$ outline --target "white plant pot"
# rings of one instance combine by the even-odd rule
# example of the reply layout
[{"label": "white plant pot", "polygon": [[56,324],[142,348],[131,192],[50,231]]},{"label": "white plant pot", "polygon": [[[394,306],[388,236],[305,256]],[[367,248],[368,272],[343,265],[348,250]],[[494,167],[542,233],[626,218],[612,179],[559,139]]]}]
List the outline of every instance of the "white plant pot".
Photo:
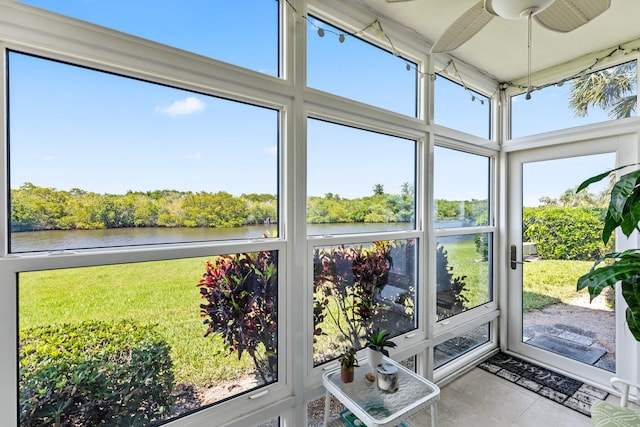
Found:
[{"label": "white plant pot", "polygon": [[370,348],[367,348],[367,359],[369,364],[371,368],[375,371],[378,365],[382,363],[383,355],[381,352],[374,350]]}]

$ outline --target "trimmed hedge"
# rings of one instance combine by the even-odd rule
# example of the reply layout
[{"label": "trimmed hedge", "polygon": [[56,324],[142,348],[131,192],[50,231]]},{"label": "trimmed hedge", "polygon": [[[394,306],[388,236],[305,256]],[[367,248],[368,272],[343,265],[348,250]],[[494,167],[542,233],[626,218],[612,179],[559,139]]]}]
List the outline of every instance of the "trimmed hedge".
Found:
[{"label": "trimmed hedge", "polygon": [[601,239],[605,210],[600,208],[590,208],[547,206],[523,209],[523,239],[536,244],[538,255],[545,259],[560,260],[594,260],[604,255],[607,251]]},{"label": "trimmed hedge", "polygon": [[151,325],[140,325],[126,321],[108,322],[89,321],[78,324],[65,324],[31,328],[20,331],[19,366],[20,426],[60,425],[145,425],[160,419],[169,409],[171,402],[170,394],[174,381],[169,346]]}]

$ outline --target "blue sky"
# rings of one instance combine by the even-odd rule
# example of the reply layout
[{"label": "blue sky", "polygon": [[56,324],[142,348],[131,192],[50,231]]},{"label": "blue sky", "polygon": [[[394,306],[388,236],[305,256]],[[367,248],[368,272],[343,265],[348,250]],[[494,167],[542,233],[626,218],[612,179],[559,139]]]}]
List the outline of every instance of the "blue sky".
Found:
[{"label": "blue sky", "polygon": [[[13,189],[25,182],[65,190],[76,188],[103,193],[165,189],[215,192],[223,190],[232,193],[277,193],[277,112],[193,93],[12,53],[10,57],[11,183]],[[277,76],[277,2],[262,0],[191,0],[189,9],[174,1],[85,0],[33,0],[28,3]],[[404,181],[413,185],[414,170],[409,167],[415,147],[412,141],[312,121],[309,125],[308,193],[321,196],[329,192],[349,198],[370,195],[375,184],[383,184],[387,193],[399,193]],[[406,70],[406,62],[347,35],[341,44],[334,28],[315,21],[308,23],[309,55],[309,86],[378,105],[405,114],[414,115],[416,78],[415,69]],[[436,81],[436,122],[487,137],[489,105],[471,100],[472,94],[440,77]],[[537,117],[514,122],[519,132],[530,133],[548,130],[544,122],[554,127],[573,122],[557,91],[567,90],[567,86],[534,94],[532,101],[516,100],[514,106],[517,117]],[[459,199],[477,198],[487,193],[485,180],[469,180],[462,174],[451,174],[450,180],[440,180],[435,192],[436,198]],[[443,151],[438,155],[445,169],[466,170],[459,155]],[[557,179],[544,184],[545,195],[556,197],[569,187],[559,188]],[[325,38],[317,35],[318,25],[326,29]],[[583,178],[569,177],[572,186]]]}]

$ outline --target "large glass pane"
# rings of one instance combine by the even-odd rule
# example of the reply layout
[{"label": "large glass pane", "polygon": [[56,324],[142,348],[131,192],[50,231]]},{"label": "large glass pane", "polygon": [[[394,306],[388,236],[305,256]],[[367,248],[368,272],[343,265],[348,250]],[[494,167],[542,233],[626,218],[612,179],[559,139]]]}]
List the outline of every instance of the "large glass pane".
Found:
[{"label": "large glass pane", "polygon": [[416,264],[417,254],[416,239],[409,240],[381,241],[368,244],[359,244],[335,246],[319,246],[314,248],[313,260],[314,272],[313,282],[314,290],[314,365],[318,365],[334,358],[348,346],[359,349],[364,347],[364,336],[377,327],[387,329],[393,337],[416,328],[417,288],[417,269]]},{"label": "large glass pane", "polygon": [[442,237],[438,237],[436,245],[436,282],[437,316],[439,320],[455,315],[492,301],[491,258],[492,250],[491,246],[492,238],[492,233],[479,233]]},{"label": "large glass pane", "polygon": [[254,238],[276,235],[277,211],[279,118],[277,111],[154,84],[11,52],[9,56],[9,129],[11,236],[10,252],[43,251],[163,243]]},{"label": "large glass pane", "polygon": [[448,340],[434,347],[434,368],[438,368],[452,361],[485,343],[489,342],[490,337],[489,334],[490,329],[487,323]]},{"label": "large glass pane", "polygon": [[22,2],[120,31],[244,67],[274,76],[279,75],[278,56],[279,34],[278,0],[191,0],[187,3],[167,1],[147,0],[120,0],[98,1],[74,0],[57,1],[53,0],[21,0]]},{"label": "large glass pane", "polygon": [[318,120],[310,119],[308,123],[307,213],[308,235],[342,234],[415,229],[415,211],[416,141],[409,140]]},{"label": "large glass pane", "polygon": [[277,251],[264,251],[221,256],[19,273],[19,397],[21,425],[152,425],[175,418],[278,380],[277,362],[278,348],[278,290]]},{"label": "large glass pane", "polygon": [[434,123],[484,138],[490,139],[490,118],[491,106],[489,98],[467,88],[440,75],[437,75],[434,84]]},{"label": "large glass pane", "polygon": [[[309,17],[307,40],[307,85],[311,87],[414,117],[417,115],[417,69],[416,65],[386,50],[381,49],[352,35],[313,17]],[[378,24],[373,24],[364,31],[380,31]],[[346,37],[343,43],[338,42],[340,34]],[[392,46],[387,46],[388,50],[393,50]],[[325,34],[321,38],[318,34]]]},{"label": "large glass pane", "polygon": [[614,250],[614,238],[606,247],[600,239],[612,181],[605,180],[576,194],[575,189],[585,179],[615,167],[615,153],[603,154],[525,163],[522,168],[523,201],[522,220],[522,255],[525,262],[522,266],[522,319],[523,323],[522,342],[615,373],[616,325],[614,305],[615,293],[609,288],[591,303],[587,290],[576,292],[577,279],[590,270],[595,260]]},{"label": "large glass pane", "polygon": [[632,61],[564,82],[560,85],[549,86],[532,93],[531,99],[526,100],[524,94],[511,97],[511,137],[515,138],[545,132],[628,117],[637,116],[637,61]]},{"label": "large glass pane", "polygon": [[434,151],[434,228],[452,228],[488,225],[490,180],[490,161],[488,157],[437,146]]}]

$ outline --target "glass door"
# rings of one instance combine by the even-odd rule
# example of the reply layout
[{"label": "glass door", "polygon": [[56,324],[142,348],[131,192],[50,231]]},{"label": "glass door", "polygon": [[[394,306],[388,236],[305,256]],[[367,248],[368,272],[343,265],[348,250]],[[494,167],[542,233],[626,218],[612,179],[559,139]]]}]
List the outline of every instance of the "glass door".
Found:
[{"label": "glass door", "polygon": [[591,268],[595,259],[612,250],[613,246],[605,247],[601,241],[602,221],[607,204],[610,183],[606,181],[576,194],[575,189],[585,179],[615,167],[616,161],[615,147],[609,152],[602,152],[606,143],[566,147],[549,147],[509,154],[509,235],[507,252],[508,290],[508,349],[543,363],[599,382],[604,381],[616,371],[615,293],[608,291],[590,303],[587,290],[576,292],[576,280]]}]

